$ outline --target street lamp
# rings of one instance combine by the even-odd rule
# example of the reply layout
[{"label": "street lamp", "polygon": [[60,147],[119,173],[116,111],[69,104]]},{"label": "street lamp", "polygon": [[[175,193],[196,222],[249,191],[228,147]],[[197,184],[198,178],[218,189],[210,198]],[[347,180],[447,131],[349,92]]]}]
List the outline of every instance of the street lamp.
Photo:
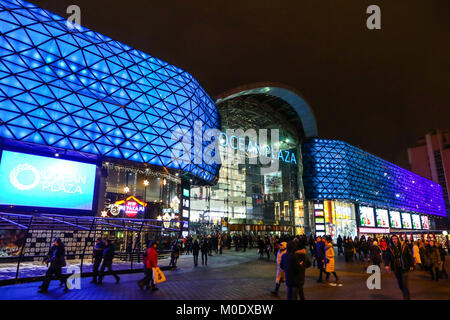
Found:
[{"label": "street lamp", "polygon": [[127,194],[130,190],[128,186],[127,186],[124,188],[124,192]]}]

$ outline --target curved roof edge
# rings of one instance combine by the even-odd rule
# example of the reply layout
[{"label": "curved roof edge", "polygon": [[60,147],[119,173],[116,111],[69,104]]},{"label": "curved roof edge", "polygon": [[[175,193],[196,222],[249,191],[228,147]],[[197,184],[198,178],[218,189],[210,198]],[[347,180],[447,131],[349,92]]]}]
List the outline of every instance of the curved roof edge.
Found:
[{"label": "curved roof edge", "polygon": [[258,82],[237,87],[221,94],[216,97],[216,104],[241,96],[255,94],[267,94],[281,99],[290,104],[299,117],[303,127],[305,138],[318,137],[318,132],[317,125],[314,114],[308,103],[306,101],[296,90],[286,85],[274,82]]}]

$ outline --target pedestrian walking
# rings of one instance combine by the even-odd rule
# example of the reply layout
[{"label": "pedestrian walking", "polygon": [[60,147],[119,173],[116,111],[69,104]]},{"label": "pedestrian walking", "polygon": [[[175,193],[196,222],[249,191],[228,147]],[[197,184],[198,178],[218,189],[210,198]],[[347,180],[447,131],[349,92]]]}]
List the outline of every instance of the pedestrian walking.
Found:
[{"label": "pedestrian walking", "polygon": [[202,241],[201,247],[201,251],[202,265],[207,265],[208,257],[208,253],[209,249],[208,242],[206,238],[205,237]]},{"label": "pedestrian walking", "polygon": [[322,242],[322,237],[318,236],[317,239],[315,249],[315,255],[314,257],[317,263],[317,267],[318,267],[320,273],[317,282],[321,283],[323,280],[322,281],[323,275],[323,273],[325,273],[324,265],[325,259],[325,245],[323,241]]},{"label": "pedestrian walking", "polygon": [[259,258],[262,259],[264,254],[265,249],[265,245],[263,240],[262,240],[260,236],[258,239],[258,248]]},{"label": "pedestrian walking", "polygon": [[373,241],[372,245],[370,249],[370,259],[373,265],[376,265],[380,267],[380,266],[382,259],[382,252],[380,247],[379,246],[377,241]]},{"label": "pedestrian walking", "polygon": [[267,237],[265,242],[265,246],[266,250],[267,260],[270,260],[270,254],[272,249],[270,241],[271,240]]},{"label": "pedestrian walking", "polygon": [[111,239],[107,239],[109,240],[106,240],[106,245],[104,249],[103,256],[103,262],[101,266],[99,279],[98,284],[102,284],[104,276],[105,276],[105,270],[108,269],[108,274],[109,274],[113,275],[116,281],[116,283],[119,283],[120,279],[120,278],[112,268],[113,260],[115,253],[115,251],[114,246]]},{"label": "pedestrian walking", "polygon": [[387,250],[386,255],[386,270],[391,269],[395,276],[399,287],[402,292],[404,300],[410,300],[410,293],[408,287],[408,272],[413,270],[414,262],[411,249],[404,243],[403,246],[399,241],[398,236],[394,235],[391,239],[391,242]]},{"label": "pedestrian walking", "polygon": [[295,253],[297,250],[295,242],[291,241],[287,245],[287,252],[283,255],[281,259],[280,268],[285,271],[286,284],[287,288],[287,300],[296,300],[300,297],[300,301],[305,299],[304,295],[303,288],[305,273],[305,269],[310,266],[310,262],[306,255],[306,248],[297,248],[302,250],[297,254]]},{"label": "pedestrian walking", "polygon": [[44,263],[50,264],[45,275],[44,281],[40,287],[39,293],[47,293],[51,280],[54,275],[60,282],[60,286],[64,284],[64,291],[68,291],[67,283],[65,278],[62,274],[62,267],[66,266],[65,255],[65,248],[60,238],[55,238],[52,246],[49,252],[48,256],[44,261]]},{"label": "pedestrian walking", "polygon": [[176,264],[179,257],[180,249],[178,243],[178,241],[175,241],[172,246],[171,249],[171,259],[169,263],[169,267],[173,267],[176,268]]},{"label": "pedestrian walking", "polygon": [[415,241],[413,245],[413,251],[414,265],[416,269],[416,266],[420,266],[422,262],[421,261],[420,251],[419,246],[417,241]]},{"label": "pedestrian walking", "polygon": [[198,240],[196,239],[193,244],[192,247],[192,251],[194,262],[194,266],[197,267],[198,263],[198,259],[200,248],[200,246]]},{"label": "pedestrian walking", "polygon": [[222,254],[223,248],[222,250],[223,246],[223,238],[221,234],[219,234],[218,239],[218,246],[219,254]]},{"label": "pedestrian walking", "polygon": [[444,248],[442,244],[440,244],[438,248],[440,253],[441,263],[440,271],[442,279],[443,278],[448,279],[448,273],[447,273],[445,264],[446,256],[447,255]]},{"label": "pedestrian walking", "polygon": [[98,280],[99,272],[99,268],[101,264],[103,258],[103,254],[105,246],[105,244],[102,238],[98,238],[94,247],[93,252],[93,278],[90,283],[94,283],[97,284]]},{"label": "pedestrian walking", "polygon": [[430,241],[429,253],[430,259],[430,266],[431,280],[438,281],[439,281],[439,276],[441,264],[441,256],[438,247],[436,246],[434,241]]},{"label": "pedestrian walking", "polygon": [[343,249],[343,240],[340,234],[337,239],[337,245],[338,251],[338,255],[343,254],[344,254]]},{"label": "pedestrian walking", "polygon": [[281,282],[285,282],[285,274],[284,270],[282,270],[280,266],[282,257],[286,252],[287,248],[287,244],[286,242],[282,242],[279,247],[276,258],[277,266],[276,282],[276,286],[274,291],[271,293],[277,295],[281,284]]},{"label": "pedestrian walking", "polygon": [[157,241],[151,241],[145,254],[143,259],[144,267],[144,271],[145,277],[138,282],[138,286],[143,290],[144,286],[147,291],[149,288],[151,282],[152,291],[158,290],[154,282],[153,275],[153,268],[157,267],[158,258],[157,249]]},{"label": "pedestrian walking", "polygon": [[326,244],[325,255],[325,271],[326,275],[325,282],[327,284],[329,284],[329,278],[331,272],[334,275],[335,279],[335,284],[337,284],[339,280],[339,279],[335,271],[335,255],[332,240],[330,236],[327,240]]}]

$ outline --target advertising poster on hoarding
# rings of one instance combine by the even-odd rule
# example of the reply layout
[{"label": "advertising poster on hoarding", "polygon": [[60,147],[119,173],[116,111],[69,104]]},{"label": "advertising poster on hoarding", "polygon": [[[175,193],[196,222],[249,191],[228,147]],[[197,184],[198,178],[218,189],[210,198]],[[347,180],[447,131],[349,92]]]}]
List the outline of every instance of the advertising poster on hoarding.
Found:
[{"label": "advertising poster on hoarding", "polygon": [[402,228],[400,212],[396,211],[390,211],[390,220],[391,228],[401,229]]},{"label": "advertising poster on hoarding", "polygon": [[428,230],[429,230],[429,220],[427,216],[423,215],[421,217],[422,227],[423,229]]},{"label": "advertising poster on hoarding", "polygon": [[9,205],[86,210],[92,210],[96,173],[96,165],[78,162],[9,151],[4,150],[1,157],[0,166],[0,205]]},{"label": "advertising poster on hoarding", "polygon": [[385,209],[376,209],[376,222],[377,227],[384,228],[389,228],[389,224],[388,211]]},{"label": "advertising poster on hoarding", "polygon": [[366,227],[375,227],[374,210],[374,208],[370,207],[361,206],[360,209],[360,225]]},{"label": "advertising poster on hoarding", "polygon": [[405,229],[412,229],[411,214],[407,213],[402,213],[402,227]]},{"label": "advertising poster on hoarding", "polygon": [[421,222],[420,215],[416,214],[413,214],[412,217],[412,221],[413,229],[420,230],[421,228]]},{"label": "advertising poster on hoarding", "polygon": [[15,257],[20,255],[22,246],[25,239],[25,230],[0,230],[0,257]]}]

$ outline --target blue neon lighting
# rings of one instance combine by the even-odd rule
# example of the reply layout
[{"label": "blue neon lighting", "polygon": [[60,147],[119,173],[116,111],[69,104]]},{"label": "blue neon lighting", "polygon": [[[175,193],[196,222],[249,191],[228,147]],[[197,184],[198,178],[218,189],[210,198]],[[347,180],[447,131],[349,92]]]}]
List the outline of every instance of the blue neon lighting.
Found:
[{"label": "blue neon lighting", "polygon": [[201,121],[204,129],[219,128],[219,114],[212,100],[189,73],[171,65],[86,28],[68,29],[65,19],[24,1],[0,0],[0,137],[69,149],[110,157],[149,163],[187,171],[207,181],[211,181],[218,173],[218,165],[174,163],[171,159],[171,132],[177,129],[193,130],[194,121]]},{"label": "blue neon lighting", "polygon": [[346,199],[366,204],[373,205],[442,216],[446,215],[443,193],[440,185],[344,142],[335,140],[315,139],[305,142],[302,146],[304,173],[304,184],[307,199]]}]

